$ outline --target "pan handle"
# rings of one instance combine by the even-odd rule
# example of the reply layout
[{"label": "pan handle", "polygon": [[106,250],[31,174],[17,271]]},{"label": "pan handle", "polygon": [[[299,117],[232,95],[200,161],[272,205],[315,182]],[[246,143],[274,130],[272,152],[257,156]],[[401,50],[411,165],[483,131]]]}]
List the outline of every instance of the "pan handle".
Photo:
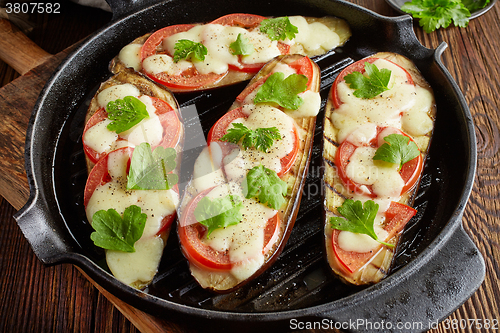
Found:
[{"label": "pan handle", "polygon": [[[64,228],[65,224],[64,221],[57,221],[53,218],[58,214],[49,211],[49,207],[55,205],[49,205],[44,198],[41,191],[36,189],[24,207],[15,214],[14,218],[38,259],[45,265],[50,265],[74,261],[73,255],[75,255],[74,242],[67,229]],[[32,189],[36,187],[31,186]]]},{"label": "pan handle", "polygon": [[52,55],[42,49],[32,41],[18,28],[8,20],[2,18],[0,21],[0,58],[13,68],[17,72],[23,75],[44,62],[49,59]]},{"label": "pan handle", "polygon": [[385,281],[388,283],[376,285],[365,290],[367,297],[360,297],[360,301],[355,304],[347,302],[331,312],[326,311],[318,316],[330,320],[338,325],[345,324],[348,331],[359,332],[380,332],[383,324],[385,332],[399,332],[403,330],[407,332],[423,332],[437,327],[438,323],[446,318],[468,299],[471,297],[484,280],[485,272],[485,265],[484,260],[478,249],[464,230],[461,223],[456,223],[457,227],[441,239],[437,239],[433,244],[442,243],[427,250],[423,253],[424,259],[416,263],[411,262],[404,272],[396,273]]}]

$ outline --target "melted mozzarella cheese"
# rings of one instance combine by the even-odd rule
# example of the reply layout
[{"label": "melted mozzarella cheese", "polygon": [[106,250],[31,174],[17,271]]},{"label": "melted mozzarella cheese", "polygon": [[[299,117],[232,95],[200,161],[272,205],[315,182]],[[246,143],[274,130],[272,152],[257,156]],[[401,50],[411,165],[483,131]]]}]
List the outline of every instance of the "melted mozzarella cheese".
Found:
[{"label": "melted mozzarella cheese", "polygon": [[158,264],[160,261],[164,246],[164,243],[161,237],[158,237],[146,240],[139,240],[134,244],[135,252],[131,253],[111,250],[106,251],[106,259],[109,269],[116,278],[127,285],[132,285],[141,282],[138,284],[145,284],[152,280],[157,271]]},{"label": "melted mozzarella cheese", "polygon": [[131,96],[138,97],[140,93],[139,89],[133,85],[128,83],[124,83],[126,84],[115,85],[102,90],[97,97],[97,101],[100,107],[106,107],[109,102],[114,101],[118,99],[122,99],[127,96]]},{"label": "melted mozzarella cheese", "polygon": [[193,65],[192,63],[185,60],[181,60],[177,62],[174,62],[172,57],[168,55],[164,54],[157,54],[148,57],[143,61],[142,65],[145,71],[156,75],[163,72],[173,76],[179,75],[184,71],[192,67]]},{"label": "melted mozzarella cheese", "polygon": [[233,54],[229,44],[235,41],[239,33],[245,34],[246,30],[242,28],[225,26],[216,24],[207,24],[202,31],[202,41],[207,49],[207,54],[204,61],[200,65],[196,65],[199,72],[206,74],[212,72],[218,74],[224,74],[228,69],[228,65],[238,65],[239,61],[238,56]]},{"label": "melted mozzarella cheese", "polygon": [[142,66],[141,65],[141,59],[140,52],[143,44],[128,44],[120,50],[118,57],[121,62],[127,67],[130,67],[137,71],[141,70]]},{"label": "melted mozzarella cheese", "polygon": [[150,281],[156,272],[163,250],[163,242],[157,234],[162,226],[163,218],[174,213],[179,201],[179,195],[174,191],[138,190],[126,191],[127,163],[130,156],[126,153],[119,151],[108,155],[108,169],[112,180],[106,184],[98,186],[90,199],[86,208],[87,220],[92,221],[93,215],[98,211],[113,208],[122,216],[127,207],[134,205],[140,206],[142,213],[148,214],[142,237],[134,245],[136,252],[131,253],[115,251],[107,251],[107,262],[115,277],[122,282],[129,284],[136,281]]},{"label": "melted mozzarella cheese", "polygon": [[[365,253],[377,249],[381,244],[369,236],[365,234],[354,233],[347,231],[341,231],[338,236],[338,241],[339,247],[345,251],[349,251],[361,253]],[[388,233],[379,225],[374,225],[374,229],[376,234],[378,238],[382,240],[386,240]]]},{"label": "melted mozzarella cheese", "polygon": [[350,133],[346,140],[356,146],[365,146],[369,145],[371,140],[375,139],[377,135],[377,125],[373,123],[365,123]]},{"label": "melted mozzarella cheese", "polygon": [[[84,137],[86,145],[101,154],[107,152],[126,146],[134,147],[144,142],[148,142],[152,146],[156,146],[161,142],[163,135],[163,128],[155,109],[149,96],[142,96],[138,98],[146,105],[146,107],[149,117],[144,119],[139,123],[128,130],[119,134],[108,129],[107,126],[112,121],[107,118],[91,127],[87,130]],[[111,95],[106,95],[107,99]]]},{"label": "melted mozzarella cheese", "polygon": [[307,52],[314,52],[315,55],[334,48],[339,45],[340,41],[339,35],[320,22],[313,22],[309,24],[303,16],[291,16],[289,18],[291,23],[298,28],[298,32],[294,38],[294,42],[301,45]]},{"label": "melted mozzarella cheese", "polygon": [[[223,173],[221,169],[214,165],[210,151],[208,147],[205,147],[195,161],[193,175],[193,184],[198,193],[215,186],[225,183],[225,178]],[[213,142],[210,147],[212,148]]]},{"label": "melted mozzarella cheese", "polygon": [[[361,253],[365,253],[377,249],[381,244],[369,236],[365,234],[354,233],[347,231],[341,231],[338,236],[338,243],[339,247],[345,251],[349,251]],[[374,225],[374,230],[379,240],[385,241],[388,236],[387,230],[386,232],[383,227],[385,220],[384,212],[385,212],[387,206],[386,204],[387,200],[384,200],[384,203],[382,203],[377,214],[375,218]],[[377,203],[381,201],[378,199]]]},{"label": "melted mozzarella cheese", "polygon": [[278,212],[260,203],[255,198],[245,199],[238,183],[228,183],[215,188],[206,196],[212,199],[224,197],[230,194],[239,196],[242,199],[243,207],[241,211],[243,220],[237,224],[223,228],[214,230],[205,242],[211,247],[219,251],[228,251],[230,261],[236,264],[231,273],[239,279],[243,280],[249,277],[263,264],[264,260],[263,247],[264,249],[264,233],[267,221]]},{"label": "melted mozzarella cheese", "polygon": [[291,75],[297,73],[297,71],[293,68],[284,63],[280,62],[278,62],[274,67],[271,72],[272,73],[280,72],[283,73],[285,78],[286,78]]},{"label": "melted mozzarella cheese", "polygon": [[346,170],[347,176],[353,181],[359,184],[366,185],[372,185],[373,192],[379,197],[392,198],[399,198],[404,185],[404,181],[398,171],[399,165],[385,162],[377,160],[373,160],[373,156],[375,155],[376,149],[371,147],[359,147],[354,152],[350,158],[350,163],[347,165]]},{"label": "melted mozzarella cheese", "polygon": [[382,59],[378,59],[373,63],[380,69],[385,68],[391,71],[391,78],[389,84],[390,89],[376,97],[369,99],[356,98],[353,94],[353,90],[343,81],[337,85],[339,98],[342,102],[339,108],[332,113],[331,119],[335,127],[339,129],[338,140],[343,141],[347,136],[350,133],[362,123],[370,122],[382,127],[389,126],[401,129],[401,114],[404,112],[411,112],[412,108],[416,103],[417,99],[417,93],[414,85],[407,83],[407,79],[406,72],[391,62]]},{"label": "melted mozzarella cheese", "polygon": [[152,146],[156,146],[161,142],[163,135],[163,127],[159,119],[158,115],[155,114],[156,109],[153,105],[150,97],[145,95],[138,98],[146,105],[146,108],[149,116],[136,125],[130,129],[124,132],[120,133],[120,137],[121,137],[128,141],[132,146],[136,146],[144,142],[148,142]]},{"label": "melted mozzarella cheese", "polygon": [[103,152],[112,151],[118,139],[118,135],[114,132],[107,129],[107,125],[111,124],[111,120],[107,119],[102,121],[91,127],[85,132],[84,137],[85,144],[92,149],[101,155]]},{"label": "melted mozzarella cheese", "polygon": [[429,111],[433,105],[433,98],[432,94],[429,90],[416,86],[417,90],[416,91],[417,95],[417,99],[416,103],[411,110],[404,113],[402,119],[402,127],[405,132],[413,136],[419,136],[428,134],[432,130],[434,125],[433,121],[429,115]]},{"label": "melted mozzarella cheese", "polygon": [[264,34],[257,29],[244,33],[245,37],[249,39],[249,43],[253,45],[255,51],[249,55],[242,56],[242,63],[247,64],[265,63],[269,61],[275,57],[280,55],[281,53],[278,47],[278,41],[272,41]]},{"label": "melted mozzarella cheese", "polygon": [[304,101],[297,110],[287,110],[287,114],[294,118],[313,117],[317,116],[319,112],[321,105],[321,97],[318,92],[314,92],[310,90],[307,90],[299,95]]}]

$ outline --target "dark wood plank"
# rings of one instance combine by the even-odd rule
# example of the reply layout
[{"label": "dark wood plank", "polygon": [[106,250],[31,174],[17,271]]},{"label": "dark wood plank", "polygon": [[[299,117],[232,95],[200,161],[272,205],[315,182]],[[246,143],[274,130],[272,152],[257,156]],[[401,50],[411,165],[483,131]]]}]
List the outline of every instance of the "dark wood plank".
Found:
[{"label": "dark wood plank", "polygon": [[29,192],[24,163],[24,145],[27,128],[31,112],[42,89],[52,73],[61,62],[69,53],[71,49],[69,48],[52,57],[48,60],[25,75],[19,77],[10,83],[0,89],[0,109],[2,113],[3,120],[0,124],[0,139],[3,144],[0,147],[0,155],[3,157],[0,160],[0,170],[5,171],[0,173],[0,195],[8,200],[16,209],[20,209],[26,202],[29,196]]},{"label": "dark wood plank", "polygon": [[[461,329],[450,324],[470,320],[479,320],[484,324],[486,320],[500,319],[499,301],[500,293],[498,282],[500,275],[500,221],[499,217],[500,177],[498,164],[500,160],[499,105],[500,86],[499,59],[500,30],[498,26],[500,11],[498,6],[485,15],[472,21],[466,30],[452,27],[429,34],[424,33],[416,24],[416,34],[424,46],[434,48],[444,41],[450,45],[443,55],[443,61],[463,92],[470,106],[476,128],[478,143],[478,170],[473,191],[463,218],[464,227],[484,257],[487,269],[485,282],[468,301],[430,332],[473,332],[494,330]],[[114,305],[75,268],[71,265],[45,267],[38,261],[12,218],[16,210],[5,200],[0,200],[0,265],[2,272],[0,279],[0,332],[138,332],[136,325],[144,331],[183,331],[182,323],[167,323],[149,316],[148,326],[140,326],[144,319],[141,312],[128,311],[129,320],[119,311],[128,312],[120,304]],[[39,29],[35,29],[30,37],[50,53],[55,54],[97,29],[96,25],[105,23],[105,19],[90,22],[87,18],[98,11],[79,7],[80,13],[64,11],[64,17],[38,16],[32,20]],[[396,12],[382,0],[352,0],[383,15],[396,16]],[[12,113],[9,119],[20,117],[16,125],[0,125],[0,135],[19,135],[28,113]],[[21,150],[12,147],[0,152],[4,160],[8,160],[15,165],[16,178],[22,173],[18,166]],[[19,208],[27,196],[26,186],[22,184],[18,193],[0,193],[14,203],[14,207]],[[5,65],[0,64],[0,81],[4,85],[18,76]],[[0,182],[0,191],[13,180],[8,178]],[[26,101],[15,101],[21,109]],[[64,33],[56,32],[64,26]]]}]

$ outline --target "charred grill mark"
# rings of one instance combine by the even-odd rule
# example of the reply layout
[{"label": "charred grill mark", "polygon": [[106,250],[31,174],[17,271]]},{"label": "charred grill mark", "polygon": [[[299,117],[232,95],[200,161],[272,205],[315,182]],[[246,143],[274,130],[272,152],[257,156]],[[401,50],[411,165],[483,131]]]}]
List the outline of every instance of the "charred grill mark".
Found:
[{"label": "charred grill mark", "polygon": [[324,158],[326,157],[323,158],[326,163],[331,167],[334,168],[336,168],[336,166],[335,162],[328,158]]},{"label": "charred grill mark", "polygon": [[345,200],[348,198],[343,194],[336,190],[335,187],[330,184],[326,182],[325,181],[325,185],[327,188],[328,189],[334,193],[338,196]]},{"label": "charred grill mark", "polygon": [[339,146],[339,143],[330,138],[329,136],[325,134],[324,136],[323,136],[325,140],[329,142],[333,145],[337,147]]},{"label": "charred grill mark", "polygon": [[379,271],[385,276],[388,274],[386,267],[378,265],[374,264],[376,263],[370,262],[370,265],[374,267],[375,269]]}]

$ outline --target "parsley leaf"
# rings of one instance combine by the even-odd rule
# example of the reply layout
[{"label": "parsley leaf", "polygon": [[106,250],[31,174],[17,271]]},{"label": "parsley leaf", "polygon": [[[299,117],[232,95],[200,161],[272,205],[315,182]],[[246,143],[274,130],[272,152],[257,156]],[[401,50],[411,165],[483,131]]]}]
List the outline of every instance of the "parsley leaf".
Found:
[{"label": "parsley leaf", "polygon": [[359,98],[369,99],[374,97],[389,89],[388,85],[391,77],[391,71],[387,69],[379,70],[375,65],[365,62],[365,71],[366,75],[364,75],[360,72],[354,72],[345,76],[344,78],[346,83],[349,84],[350,88],[355,90],[354,95]]},{"label": "parsley leaf", "polygon": [[237,37],[236,41],[230,44],[230,48],[231,48],[233,52],[231,53],[234,55],[249,55],[253,53],[254,52],[254,48],[253,44],[250,43],[248,38],[244,37],[244,35],[240,33],[239,33]]},{"label": "parsley leaf", "polygon": [[107,125],[107,129],[114,132],[119,133],[126,131],[136,125],[142,120],[149,117],[145,104],[137,98],[132,96],[127,96],[122,99],[118,99],[114,101],[111,101],[107,104],[106,109],[109,119],[113,121]]},{"label": "parsley leaf", "polygon": [[[447,28],[452,22],[459,27],[467,27],[471,15],[470,11],[462,1],[458,0],[413,0],[404,4],[401,8],[404,11],[410,14],[415,18],[419,19],[419,25],[428,33],[440,28]],[[476,3],[486,5],[490,0],[481,0]],[[470,9],[476,8],[468,0],[467,4],[471,6]]]},{"label": "parsley leaf", "polygon": [[268,152],[268,149],[274,144],[274,140],[278,140],[282,138],[279,131],[276,127],[264,128],[259,128],[252,130],[240,123],[233,123],[233,128],[229,128],[224,136],[219,140],[231,142],[237,144],[242,140],[242,145],[245,150],[251,147],[255,147],[255,148],[264,152]]},{"label": "parsley leaf", "polygon": [[207,48],[203,44],[195,42],[186,39],[182,39],[177,41],[174,47],[175,50],[173,59],[174,63],[184,59],[189,60],[189,59],[194,60],[203,61],[208,52]]},{"label": "parsley leaf", "polygon": [[391,163],[398,164],[400,170],[404,164],[420,155],[420,152],[415,142],[410,140],[410,138],[404,135],[400,134],[391,134],[383,138],[387,142],[380,146],[377,150],[372,160],[380,160]]},{"label": "parsley leaf", "polygon": [[263,85],[260,86],[254,99],[254,103],[274,102],[287,109],[294,110],[298,109],[305,101],[297,95],[307,89],[307,84],[308,78],[304,75],[292,74],[285,78],[283,72],[276,72],[267,78]]},{"label": "parsley leaf", "polygon": [[124,210],[123,219],[115,209],[100,210],[95,213],[92,218],[92,226],[95,230],[90,236],[96,246],[106,249],[127,252],[135,252],[134,243],[142,237],[147,218],[147,214],[141,212],[141,208],[135,205],[131,205]]},{"label": "parsley leaf", "polygon": [[194,214],[197,221],[208,228],[207,239],[213,231],[220,228],[224,228],[239,223],[243,218],[242,214],[240,211],[243,207],[241,200],[238,196],[228,195],[226,197],[220,198],[210,199],[206,196],[199,201],[194,211]]},{"label": "parsley leaf", "polygon": [[364,204],[359,200],[355,201],[351,199],[346,199],[340,207],[338,207],[338,212],[344,217],[330,217],[330,226],[334,229],[367,235],[382,244],[392,247],[394,246],[379,240],[377,235],[374,230],[374,221],[379,208],[378,204],[371,200],[366,201]]},{"label": "parsley leaf", "polygon": [[257,197],[260,202],[267,205],[273,209],[279,209],[285,202],[285,197],[287,193],[287,183],[279,178],[276,172],[267,168],[262,165],[253,168],[248,172],[246,177],[242,184],[243,192],[246,198]]},{"label": "parsley leaf", "polygon": [[467,9],[468,9],[470,13],[472,13],[485,7],[490,3],[490,0],[462,0],[462,2]]},{"label": "parsley leaf", "polygon": [[272,41],[277,40],[293,39],[298,32],[298,28],[291,23],[288,17],[280,17],[274,18],[266,19],[261,22],[260,29],[261,32],[268,35],[268,36]]},{"label": "parsley leaf", "polygon": [[170,172],[176,167],[176,151],[172,148],[165,148],[158,146],[153,152],[149,143],[144,142],[135,147],[131,160],[130,168],[127,181],[127,190],[167,190],[172,188],[178,181],[178,176]]}]

